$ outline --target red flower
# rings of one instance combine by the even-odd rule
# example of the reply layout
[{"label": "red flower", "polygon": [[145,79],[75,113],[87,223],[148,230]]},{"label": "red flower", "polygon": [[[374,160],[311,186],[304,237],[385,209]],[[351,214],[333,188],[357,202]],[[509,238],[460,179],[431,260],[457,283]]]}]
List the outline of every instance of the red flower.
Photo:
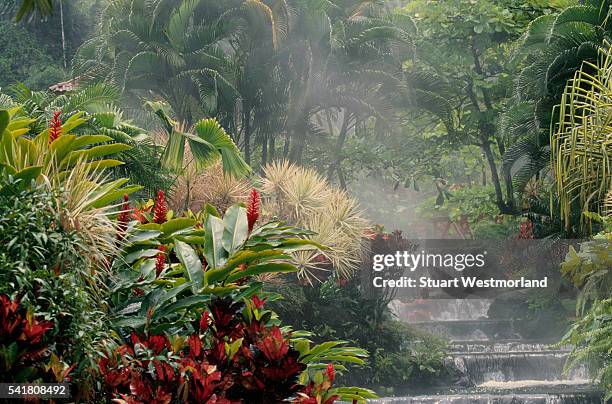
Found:
[{"label": "red flower", "polygon": [[167,220],[168,207],[164,192],[160,190],[158,192],[154,207],[154,212],[153,223],[164,224]]},{"label": "red flower", "polygon": [[138,222],[142,224],[147,224],[148,220],[144,214],[146,212],[149,210],[143,209],[134,208],[134,212],[132,213],[131,218],[138,221]]},{"label": "red flower", "polygon": [[130,220],[131,214],[129,203],[129,198],[127,194],[123,195],[124,202],[120,212],[117,219],[118,221],[118,234],[117,236],[119,240],[123,239],[127,230],[127,226]]},{"label": "red flower", "polygon": [[326,373],[329,379],[330,383],[334,383],[333,382],[335,378],[336,374],[334,367],[332,363],[329,363],[327,366]]},{"label": "red flower", "polygon": [[257,309],[262,308],[266,301],[266,299],[261,299],[256,295],[254,295],[251,299],[254,305]]},{"label": "red flower", "polygon": [[515,238],[516,239],[534,239],[533,227],[533,223],[529,220],[526,221],[519,224],[519,231]]},{"label": "red flower", "polygon": [[247,210],[248,229],[250,233],[253,229],[254,225],[258,219],[260,214],[260,195],[254,187],[250,194],[249,199],[246,210]]},{"label": "red flower", "polygon": [[165,245],[161,245],[157,247],[159,251],[161,252],[157,254],[156,259],[156,273],[158,277],[164,269],[166,260],[165,255],[166,247]]},{"label": "red flower", "polygon": [[56,111],[54,114],[49,127],[49,134],[48,143],[50,144],[62,135],[62,122],[60,118],[61,111]]}]

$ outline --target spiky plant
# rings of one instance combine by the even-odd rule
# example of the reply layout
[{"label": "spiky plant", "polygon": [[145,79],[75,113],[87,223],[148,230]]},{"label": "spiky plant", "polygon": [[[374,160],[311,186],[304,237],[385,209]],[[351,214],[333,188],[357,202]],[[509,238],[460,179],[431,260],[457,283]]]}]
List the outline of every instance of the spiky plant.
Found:
[{"label": "spiky plant", "polygon": [[115,219],[122,209],[120,204],[113,203],[113,197],[109,195],[108,191],[116,186],[117,182],[110,180],[107,173],[83,159],[79,159],[72,168],[67,176],[53,176],[48,182],[50,188],[58,191],[56,202],[57,209],[60,214],[63,228],[67,231],[76,231],[82,241],[80,254],[91,264],[88,268],[104,269],[106,261],[113,258],[117,252],[117,236],[119,232],[119,223]]},{"label": "spiky plant", "polygon": [[177,212],[187,209],[189,209],[195,212],[200,210],[208,203],[214,206],[220,211],[224,211],[229,207],[237,203],[243,203],[247,201],[251,185],[248,180],[224,174],[221,163],[217,163],[198,174],[192,165],[188,166],[182,175],[178,177],[174,185],[174,191],[170,202],[173,210]]},{"label": "spiky plant", "polygon": [[329,250],[319,251],[302,251],[293,255],[300,271],[297,275],[309,282],[324,277],[325,272],[333,271],[337,277],[349,278],[357,267],[365,251],[364,232],[368,227],[368,223],[359,209],[356,201],[343,191],[335,189],[314,170],[293,165],[285,161],[272,163],[264,167],[264,174],[261,180],[261,185],[264,214],[270,217],[277,217],[297,226],[311,230],[316,233],[308,237],[318,243],[328,246]]},{"label": "spiky plant", "polygon": [[[598,63],[584,62],[582,66],[567,84],[561,103],[556,109],[560,117],[557,125],[553,128],[551,136],[551,155],[559,199],[562,219],[568,229],[572,224],[570,218],[574,210],[585,212],[590,211],[600,213],[604,210],[604,199],[612,189],[612,171],[610,167],[610,157],[612,153],[612,114],[609,107],[612,94],[612,50],[607,42],[604,50],[600,50]],[[590,227],[588,216],[581,215],[582,227],[586,232]]]}]

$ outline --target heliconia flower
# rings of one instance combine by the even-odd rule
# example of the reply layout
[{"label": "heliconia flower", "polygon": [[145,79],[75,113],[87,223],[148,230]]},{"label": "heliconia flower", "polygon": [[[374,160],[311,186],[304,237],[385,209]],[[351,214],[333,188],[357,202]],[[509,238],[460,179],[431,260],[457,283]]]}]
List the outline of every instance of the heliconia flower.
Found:
[{"label": "heliconia flower", "polygon": [[254,225],[258,219],[260,214],[260,195],[254,187],[250,194],[246,209],[247,213],[248,227],[250,233],[253,229]]},{"label": "heliconia flower", "polygon": [[164,192],[161,190],[157,192],[157,196],[154,207],[154,212],[153,223],[164,224],[167,220],[168,207]]},{"label": "heliconia flower", "polygon": [[266,299],[261,299],[256,295],[254,295],[251,299],[256,309],[262,308],[266,301]]},{"label": "heliconia flower", "polygon": [[161,245],[157,247],[159,251],[161,252],[157,254],[156,259],[156,273],[158,277],[165,267],[166,259],[165,257],[166,247],[165,245]]},{"label": "heliconia flower", "polygon": [[335,378],[336,374],[334,367],[335,366],[331,363],[330,362],[327,366],[326,373],[329,379],[330,383],[334,383],[333,382]]},{"label": "heliconia flower", "polygon": [[62,122],[60,118],[61,112],[62,111],[56,111],[54,114],[49,127],[49,138],[48,143],[50,144],[62,135]]}]

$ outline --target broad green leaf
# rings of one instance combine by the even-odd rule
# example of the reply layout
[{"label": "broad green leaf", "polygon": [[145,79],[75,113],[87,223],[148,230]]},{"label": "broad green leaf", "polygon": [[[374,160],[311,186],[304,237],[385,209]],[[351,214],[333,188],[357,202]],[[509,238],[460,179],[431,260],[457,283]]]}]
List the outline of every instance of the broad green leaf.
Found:
[{"label": "broad green leaf", "polygon": [[157,256],[157,255],[160,251],[156,249],[147,249],[143,250],[139,250],[131,253],[125,256],[123,260],[126,262],[124,263],[130,264],[136,261],[141,258],[145,257],[148,258]]},{"label": "broad green leaf", "polygon": [[178,258],[185,268],[192,285],[193,292],[196,293],[203,287],[204,271],[202,264],[197,254],[193,248],[187,244],[179,240],[175,240],[175,251]]},{"label": "broad green leaf", "polygon": [[293,265],[286,263],[262,263],[264,264],[253,265],[248,267],[244,270],[238,269],[234,270],[231,275],[227,278],[226,282],[231,283],[243,278],[266,273],[285,273],[296,272],[297,268]]},{"label": "broad green leaf", "polygon": [[166,237],[176,232],[193,226],[196,224],[196,220],[190,218],[180,217],[169,220],[161,225],[161,230]]},{"label": "broad green leaf", "polygon": [[205,235],[206,243],[204,247],[204,254],[208,264],[212,268],[218,268],[224,265],[226,261],[226,253],[223,247],[224,221],[214,216],[209,215],[205,223],[205,229],[206,233]]},{"label": "broad green leaf", "polygon": [[6,110],[0,110],[0,135],[2,135],[2,134],[8,126],[10,121],[10,117],[8,111]]},{"label": "broad green leaf", "polygon": [[32,181],[37,179],[41,173],[43,166],[30,166],[20,171],[15,175],[15,179],[19,179],[22,180],[25,186],[29,186]]},{"label": "broad green leaf", "polygon": [[228,253],[231,256],[242,247],[248,236],[248,222],[246,213],[246,209],[238,205],[232,205],[226,212],[223,220],[225,224],[223,239],[223,247]]},{"label": "broad green leaf", "polygon": [[137,185],[132,185],[134,186],[129,186],[122,188],[117,189],[106,193],[95,201],[92,206],[95,208],[100,208],[110,204],[118,200],[124,195],[128,195],[138,191],[144,187]]},{"label": "broad green leaf", "polygon": [[162,233],[159,231],[152,230],[140,231],[141,230],[129,235],[125,241],[129,244],[133,244],[154,239],[156,239]]}]

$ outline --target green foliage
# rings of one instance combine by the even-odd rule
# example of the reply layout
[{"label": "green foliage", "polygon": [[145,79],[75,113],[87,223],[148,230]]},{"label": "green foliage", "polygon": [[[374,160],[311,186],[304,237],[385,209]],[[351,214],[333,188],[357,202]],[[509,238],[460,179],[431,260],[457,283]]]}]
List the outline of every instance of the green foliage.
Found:
[{"label": "green foliage", "polygon": [[566,364],[566,370],[583,363],[588,363],[593,380],[598,380],[605,393],[604,401],[612,400],[612,299],[596,300],[587,313],[573,325],[569,332],[565,335],[560,344],[573,344],[573,350]]},{"label": "green foliage", "polygon": [[[240,178],[250,172],[250,168],[242,158],[238,149],[231,138],[214,118],[199,120],[193,128],[193,133],[182,132],[177,123],[171,120],[160,103],[148,103],[162,121],[168,136],[162,159],[162,165],[177,173],[184,173],[191,164],[194,168],[196,173],[212,165],[220,159],[224,173]],[[190,160],[187,160],[186,151],[188,151]],[[190,147],[186,150],[186,143]]]},{"label": "green foliage", "polygon": [[[610,123],[610,114],[607,107],[607,100],[612,92],[609,88],[612,83],[612,51],[609,43],[605,42],[599,53],[599,60],[597,64],[585,62],[575,74],[573,79],[568,81],[560,104],[555,110],[560,117],[558,123],[551,130],[551,157],[559,198],[561,218],[569,229],[571,225],[572,211],[601,213],[604,209],[604,201],[608,193],[612,192],[612,171],[609,167],[612,153],[612,146],[609,141],[612,130]],[[583,228],[589,230],[589,216],[581,215]]]},{"label": "green foliage", "polygon": [[85,242],[79,236],[78,232],[64,229],[56,205],[57,196],[41,185],[26,189],[19,182],[0,176],[0,241],[4,247],[0,253],[0,292],[13,296],[19,296],[23,305],[42,319],[53,322],[53,326],[44,339],[51,347],[38,361],[51,369],[42,376],[45,382],[61,382],[70,376],[76,385],[75,395],[84,394],[92,387],[91,369],[95,366],[95,353],[99,342],[107,333],[108,325],[104,306],[100,304],[100,290],[92,285],[90,269],[81,253],[85,248]]},{"label": "green foliage", "polygon": [[[112,287],[112,321],[119,335],[124,335],[133,330],[143,335],[164,333],[171,335],[194,332],[193,325],[217,297],[230,298],[234,302],[248,301],[262,290],[263,283],[256,280],[261,275],[297,272],[289,253],[302,250],[325,248],[312,241],[300,238],[311,233],[273,222],[266,223],[249,232],[246,210],[237,204],[228,209],[223,217],[218,216],[214,209],[208,209],[203,215],[193,215],[204,220],[183,217],[173,218],[163,223],[130,224],[124,239],[123,258],[113,261],[113,269],[118,275]],[[300,380],[305,386],[315,379],[327,363],[337,363],[339,371],[345,369],[343,363],[362,364],[367,351],[349,347],[342,341],[313,345],[306,334],[295,332],[293,342],[300,353],[300,361],[309,366]],[[270,325],[282,325],[275,313],[267,310],[253,312],[247,309],[241,313],[249,322],[252,316]],[[373,396],[371,392],[361,389],[351,389],[345,391],[337,390],[345,397],[363,398]]]},{"label": "green foliage", "polygon": [[284,299],[274,300],[270,305],[284,321],[296,328],[311,330],[317,341],[332,339],[346,340],[370,352],[371,356],[365,366],[352,367],[348,377],[339,380],[344,383],[355,383],[379,390],[381,386],[402,391],[407,391],[420,385],[432,383],[436,377],[443,377],[446,346],[444,342],[432,336],[412,329],[394,319],[387,305],[388,300],[381,298],[367,298],[359,286],[359,279],[352,279],[347,282],[330,280],[320,284],[302,286],[295,284],[268,285],[266,289],[279,294]]},{"label": "green foliage", "polygon": [[93,133],[107,136],[109,141],[129,145],[128,149],[116,153],[113,157],[124,164],[114,166],[110,171],[114,178],[128,177],[133,182],[143,185],[145,195],[152,196],[157,190],[169,187],[171,180],[166,170],[162,169],[160,162],[162,148],[156,144],[151,136],[143,129],[133,125],[131,121],[125,118],[125,113],[117,106],[119,101],[119,93],[114,87],[104,84],[96,84],[89,86],[84,86],[65,94],[57,95],[47,91],[33,91],[22,85],[12,87],[12,97],[5,96],[5,108],[18,104],[22,105],[22,109],[37,120],[33,123],[37,130],[44,130],[53,113],[61,111],[63,117],[70,116],[80,111],[88,120],[73,129],[76,134]]},{"label": "green foliage", "polygon": [[425,200],[416,210],[427,218],[435,218],[446,217],[451,221],[455,222],[465,218],[472,224],[484,221],[492,222],[498,215],[499,210],[496,204],[494,190],[490,187],[486,187],[475,185],[469,186],[459,186],[453,187],[445,192],[446,198],[442,204],[438,204],[439,200],[434,197]]},{"label": "green foliage", "polygon": [[8,86],[21,82],[25,83],[30,87],[36,89],[43,89],[65,78],[66,74],[58,61],[53,59],[47,52],[46,48],[40,44],[35,35],[10,22],[3,21],[0,25],[0,37],[3,41],[2,52],[0,59],[0,89],[5,91]]},{"label": "green foliage", "polygon": [[582,314],[591,302],[603,299],[607,297],[612,289],[612,232],[602,232],[591,240],[581,243],[578,252],[571,246],[565,260],[561,266],[561,271],[563,275],[570,279],[575,286],[581,290],[577,304],[577,313]]}]

